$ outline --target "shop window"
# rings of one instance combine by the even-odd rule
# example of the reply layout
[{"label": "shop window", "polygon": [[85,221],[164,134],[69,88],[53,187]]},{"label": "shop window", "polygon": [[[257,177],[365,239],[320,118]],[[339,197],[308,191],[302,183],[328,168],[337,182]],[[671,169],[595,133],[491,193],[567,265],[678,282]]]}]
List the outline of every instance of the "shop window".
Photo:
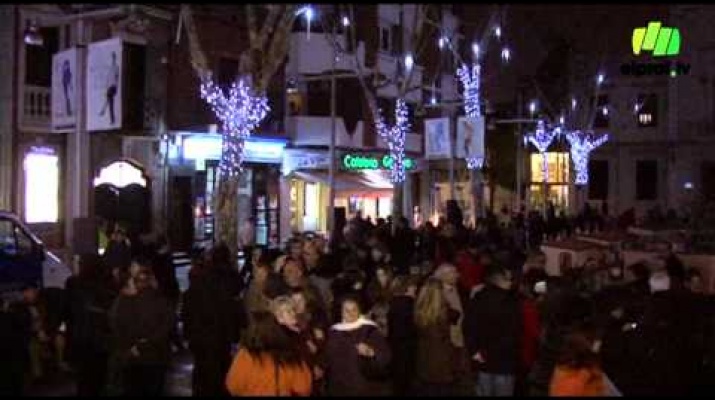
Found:
[{"label": "shop window", "polygon": [[657,160],[640,160],[636,162],[636,200],[641,201],[645,201],[656,200],[658,196],[658,164]]},{"label": "shop window", "polygon": [[543,205],[545,198],[554,202],[557,207],[561,209],[566,208],[569,197],[570,161],[568,152],[547,152],[548,171],[547,180],[547,190],[544,194],[543,180],[544,176],[543,171],[543,156],[538,153],[531,154],[530,162],[531,176],[530,195],[532,205],[539,207]]},{"label": "shop window", "polygon": [[59,158],[52,149],[42,148],[38,149],[34,149],[26,155],[24,161],[25,205],[25,221],[28,223],[58,223],[59,211]]},{"label": "shop window", "polygon": [[[569,154],[565,152],[547,152],[548,172],[547,183],[563,183],[565,184],[569,182],[569,174],[570,164]],[[531,181],[534,183],[543,183],[543,156],[539,153],[532,153],[530,162],[531,164]]]}]

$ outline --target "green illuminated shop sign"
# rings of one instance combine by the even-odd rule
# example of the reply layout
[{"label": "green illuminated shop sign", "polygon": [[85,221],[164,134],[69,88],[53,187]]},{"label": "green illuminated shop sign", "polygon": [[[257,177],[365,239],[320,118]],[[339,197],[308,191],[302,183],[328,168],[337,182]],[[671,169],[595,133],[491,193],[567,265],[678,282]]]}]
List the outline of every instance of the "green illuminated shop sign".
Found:
[{"label": "green illuminated shop sign", "polygon": [[[388,170],[392,167],[393,163],[392,157],[388,155],[380,156],[349,154],[345,154],[342,158],[342,167],[346,170],[352,171],[361,170],[371,170],[384,169]],[[410,158],[405,158],[404,162],[406,170],[414,169],[415,165],[414,160]]]}]

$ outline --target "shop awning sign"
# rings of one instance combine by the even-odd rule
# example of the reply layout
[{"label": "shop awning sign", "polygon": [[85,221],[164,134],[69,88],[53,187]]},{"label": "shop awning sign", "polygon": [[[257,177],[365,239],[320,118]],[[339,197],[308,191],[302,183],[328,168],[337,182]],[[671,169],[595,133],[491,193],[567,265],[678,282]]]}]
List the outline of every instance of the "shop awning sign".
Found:
[{"label": "shop awning sign", "polygon": [[[349,153],[344,155],[341,160],[341,168],[348,171],[373,170],[377,170],[381,169],[388,170],[391,168],[394,161],[390,155],[377,156],[373,155],[365,155]],[[415,163],[413,159],[409,158],[405,158],[404,164],[406,169],[410,170],[415,168]]]}]

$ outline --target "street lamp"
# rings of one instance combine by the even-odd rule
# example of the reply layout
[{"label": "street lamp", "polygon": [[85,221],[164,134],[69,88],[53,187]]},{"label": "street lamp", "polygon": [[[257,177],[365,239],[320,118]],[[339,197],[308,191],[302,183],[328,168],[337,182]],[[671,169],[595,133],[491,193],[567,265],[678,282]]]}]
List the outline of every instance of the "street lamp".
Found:
[{"label": "street lamp", "polygon": [[414,59],[411,53],[408,53],[405,57],[404,61],[405,65],[406,71],[407,72],[409,73],[412,69],[414,65]]},{"label": "street lamp", "polygon": [[36,21],[33,20],[29,22],[24,32],[24,41],[27,45],[34,46],[44,46],[44,39],[40,32]]},{"label": "street lamp", "polygon": [[504,47],[502,50],[501,55],[504,62],[507,63],[510,61],[511,57],[511,52],[509,48],[508,47]]},{"label": "street lamp", "polygon": [[530,102],[529,107],[529,109],[532,119],[537,109],[537,105],[535,100],[534,100]]}]

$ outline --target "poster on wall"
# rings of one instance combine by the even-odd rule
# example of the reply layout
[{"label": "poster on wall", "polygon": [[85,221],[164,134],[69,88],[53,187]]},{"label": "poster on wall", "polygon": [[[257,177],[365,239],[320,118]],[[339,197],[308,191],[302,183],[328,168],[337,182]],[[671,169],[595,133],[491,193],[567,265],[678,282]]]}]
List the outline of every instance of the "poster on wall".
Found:
[{"label": "poster on wall", "polygon": [[456,152],[456,157],[464,159],[468,157],[479,158],[485,158],[485,152],[484,136],[485,126],[485,120],[483,116],[475,117],[462,117],[458,118]]},{"label": "poster on wall", "polygon": [[116,38],[93,43],[88,46],[87,59],[87,71],[86,75],[87,83],[87,103],[86,107],[87,127],[88,131],[98,131],[120,129],[122,125],[122,101],[123,97],[122,88],[122,66],[123,44],[121,38]]},{"label": "poster on wall", "polygon": [[78,71],[79,51],[76,47],[56,53],[53,57],[52,64],[52,90],[51,94],[52,116],[51,114],[52,127],[54,131],[70,131],[74,129],[76,125],[77,105]]},{"label": "poster on wall", "polygon": [[425,119],[425,157],[428,159],[447,159],[451,157],[450,144],[451,146],[450,135],[450,122],[449,118],[437,118],[433,119]]}]

